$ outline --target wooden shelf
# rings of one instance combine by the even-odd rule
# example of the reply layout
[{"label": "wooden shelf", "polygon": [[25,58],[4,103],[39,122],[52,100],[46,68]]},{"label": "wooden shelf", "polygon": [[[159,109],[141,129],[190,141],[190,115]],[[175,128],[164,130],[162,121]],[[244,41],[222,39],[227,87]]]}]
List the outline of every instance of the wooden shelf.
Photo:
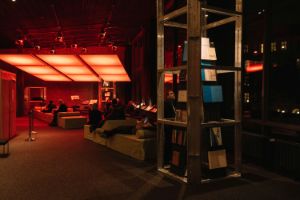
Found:
[{"label": "wooden shelf", "polygon": [[222,127],[227,126],[231,126],[235,125],[240,124],[240,121],[238,121],[230,119],[223,119],[220,121],[214,121],[202,123],[202,126],[206,128],[209,127],[217,127],[224,126]]},{"label": "wooden shelf", "polygon": [[157,119],[157,122],[161,124],[174,126],[181,127],[187,127],[187,122],[177,121],[169,119]]},{"label": "wooden shelf", "polygon": [[171,172],[167,169],[161,168],[159,168],[158,171],[164,174],[173,179],[183,181],[181,182],[187,183],[187,177],[182,177],[175,174]]}]

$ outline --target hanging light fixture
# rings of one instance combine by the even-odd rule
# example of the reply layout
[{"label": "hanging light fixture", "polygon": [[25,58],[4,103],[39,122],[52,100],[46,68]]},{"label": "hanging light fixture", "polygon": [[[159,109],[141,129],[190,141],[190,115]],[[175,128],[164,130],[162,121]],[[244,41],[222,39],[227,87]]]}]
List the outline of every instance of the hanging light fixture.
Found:
[{"label": "hanging light fixture", "polygon": [[62,33],[63,32],[59,31],[56,36],[55,39],[56,42],[63,43],[64,42],[64,38]]}]

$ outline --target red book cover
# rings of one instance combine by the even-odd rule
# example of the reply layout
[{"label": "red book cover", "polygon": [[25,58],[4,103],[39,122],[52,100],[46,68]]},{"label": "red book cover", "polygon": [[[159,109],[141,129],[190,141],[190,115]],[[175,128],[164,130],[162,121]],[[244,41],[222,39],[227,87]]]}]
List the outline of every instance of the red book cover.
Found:
[{"label": "red book cover", "polygon": [[179,166],[180,154],[181,153],[177,151],[173,151],[172,154],[172,164],[176,166]]}]

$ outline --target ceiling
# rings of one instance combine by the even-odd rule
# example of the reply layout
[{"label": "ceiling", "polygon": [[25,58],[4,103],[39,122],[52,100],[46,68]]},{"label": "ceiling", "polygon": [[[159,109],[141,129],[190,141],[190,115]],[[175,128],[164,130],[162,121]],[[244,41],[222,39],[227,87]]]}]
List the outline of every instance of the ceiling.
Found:
[{"label": "ceiling", "polygon": [[[117,46],[122,45],[128,45],[144,24],[149,23],[151,19],[155,19],[155,0],[17,0],[14,2],[11,0],[0,0],[0,48],[12,48],[17,47],[16,40],[20,38],[24,39],[24,47],[32,48],[39,45],[41,48],[64,47],[69,47],[76,42],[79,47],[95,46],[112,44]],[[55,40],[59,32],[63,35],[63,41]]]},{"label": "ceiling", "polygon": [[105,81],[127,82],[131,80],[130,79],[124,67],[119,58],[117,54],[86,54],[82,55],[60,54],[61,55],[55,54],[0,54],[0,59],[7,63],[16,67],[32,75],[45,81],[68,81],[91,82],[99,82],[101,78]]}]

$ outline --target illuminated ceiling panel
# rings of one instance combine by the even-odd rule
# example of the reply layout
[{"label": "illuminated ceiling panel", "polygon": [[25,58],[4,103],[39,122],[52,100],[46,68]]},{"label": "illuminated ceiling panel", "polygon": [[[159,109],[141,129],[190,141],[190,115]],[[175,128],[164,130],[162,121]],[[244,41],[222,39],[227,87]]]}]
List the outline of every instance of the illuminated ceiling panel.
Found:
[{"label": "illuminated ceiling panel", "polygon": [[65,74],[69,75],[73,74],[77,74],[81,75],[79,74],[89,75],[94,74],[85,66],[55,66],[56,69]]},{"label": "illuminated ceiling panel", "polygon": [[109,81],[122,82],[130,82],[130,80],[129,76],[126,74],[122,75],[100,75],[103,80],[105,81]]},{"label": "illuminated ceiling panel", "polygon": [[12,65],[19,66],[29,66],[27,65],[33,66],[37,66],[46,65],[43,62],[31,55],[17,54],[2,54],[1,56],[0,54],[0,59]]},{"label": "illuminated ceiling panel", "polygon": [[64,76],[59,74],[55,75],[36,75],[32,74],[35,76],[45,81],[71,81],[71,80]]},{"label": "illuminated ceiling panel", "polygon": [[101,75],[108,74],[114,75],[117,74],[127,74],[124,68],[122,67],[124,66],[92,66],[92,67],[97,73]]},{"label": "illuminated ceiling panel", "polygon": [[122,64],[118,56],[116,55],[80,55],[80,56],[85,62],[91,66],[106,66],[110,65],[117,66],[122,66]]},{"label": "illuminated ceiling panel", "polygon": [[79,58],[78,58],[74,55],[48,55],[45,54],[41,55],[36,55],[47,63],[53,66],[79,66],[83,65]]},{"label": "illuminated ceiling panel", "polygon": [[99,78],[94,75],[68,75],[68,77],[75,81],[88,82],[98,82],[100,81]]},{"label": "illuminated ceiling panel", "polygon": [[30,74],[40,75],[43,74],[50,74],[54,75],[55,74],[60,74],[57,71],[50,67],[46,66],[15,66],[18,68]]}]

